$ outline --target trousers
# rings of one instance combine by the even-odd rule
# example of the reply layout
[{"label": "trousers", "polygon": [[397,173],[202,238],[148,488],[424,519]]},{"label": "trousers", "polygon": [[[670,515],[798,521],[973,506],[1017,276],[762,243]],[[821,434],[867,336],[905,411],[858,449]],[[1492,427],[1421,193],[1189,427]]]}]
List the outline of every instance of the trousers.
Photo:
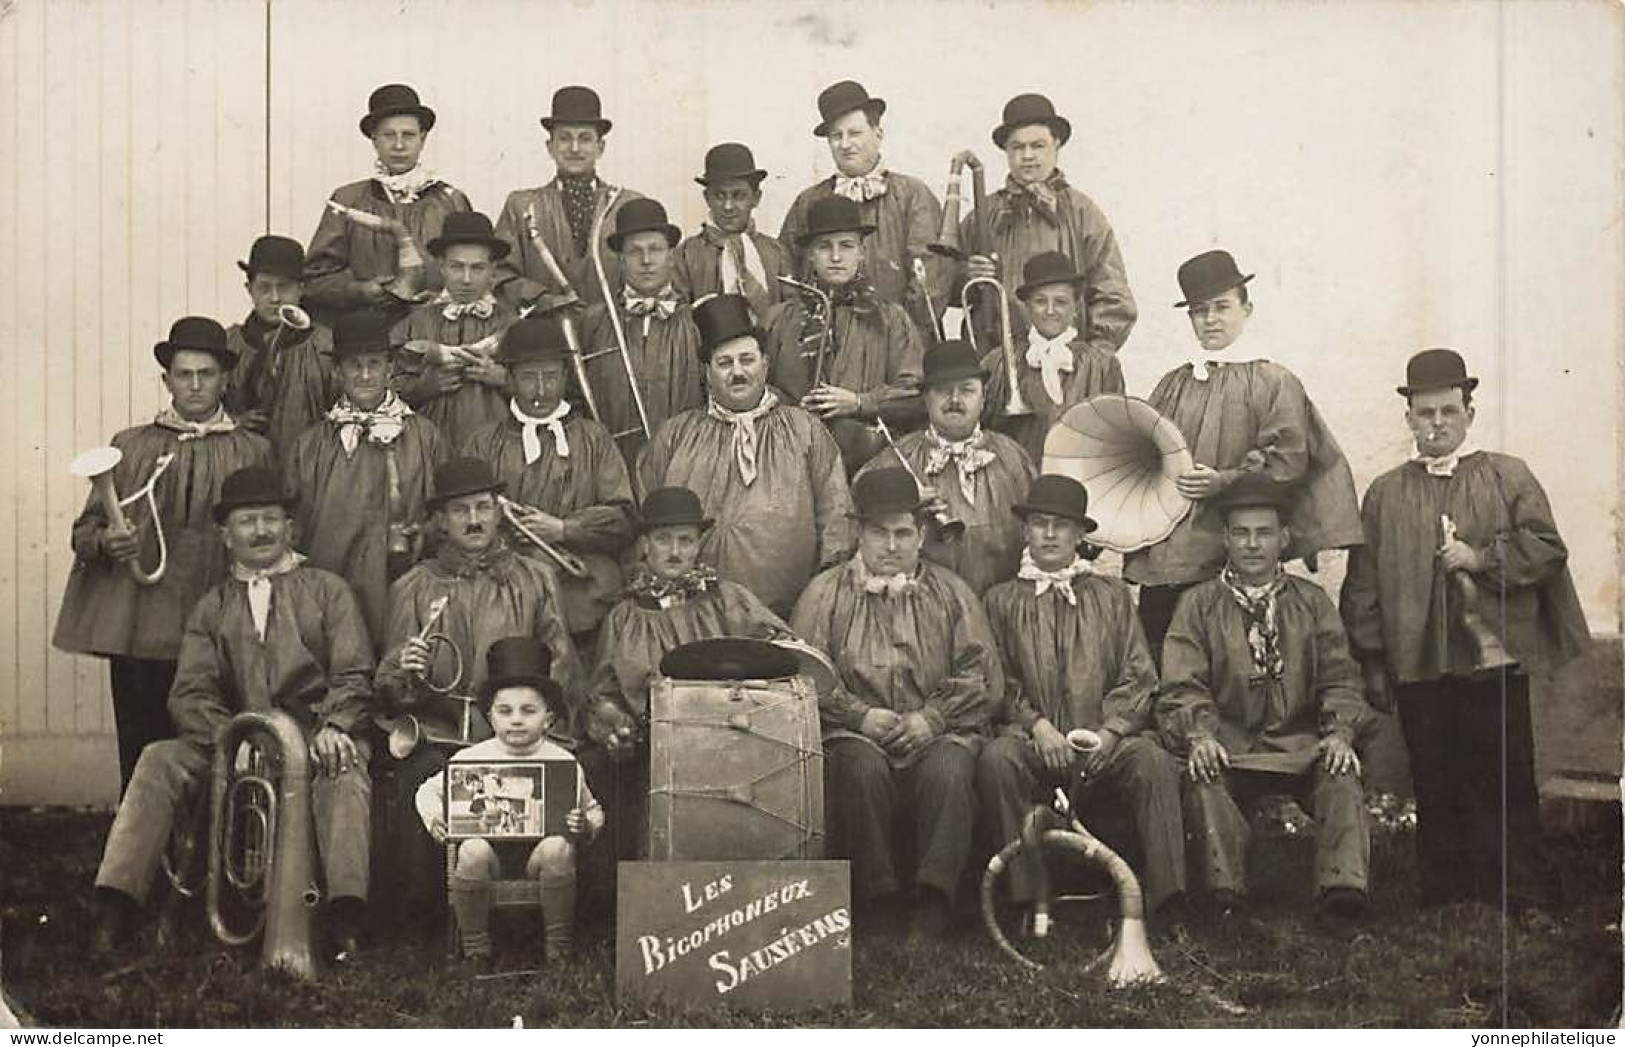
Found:
[{"label": "trousers", "polygon": [[1160,672],[1162,647],[1180,598],[1186,590],[1199,583],[1166,585],[1143,585],[1138,588],[1137,610],[1147,642],[1149,651]]},{"label": "trousers", "polygon": [[167,708],[167,700],[176,670],[176,661],[113,656],[109,658],[110,684],[119,753],[121,794],[128,787],[142,750],[150,743],[172,737],[174,732]]}]

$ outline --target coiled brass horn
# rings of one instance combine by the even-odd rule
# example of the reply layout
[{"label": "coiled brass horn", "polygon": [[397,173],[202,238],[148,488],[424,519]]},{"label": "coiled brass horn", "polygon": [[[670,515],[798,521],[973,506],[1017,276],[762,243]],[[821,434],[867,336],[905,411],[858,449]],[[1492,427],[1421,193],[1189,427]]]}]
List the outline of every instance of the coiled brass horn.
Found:
[{"label": "coiled brass horn", "polygon": [[84,451],[69,464],[71,474],[89,480],[106,516],[109,530],[127,535],[135,532],[122,508],[143,498],[147,500],[150,518],[158,546],[158,562],[152,570],[145,570],[134,558],[126,563],[134,582],[144,586],[157,585],[162,579],[167,567],[167,543],[155,495],[156,483],[175,458],[173,452],[156,458],[151,476],[137,491],[120,500],[115,488],[112,473],[123,458],[123,452],[116,447],[107,446]]},{"label": "coiled brass horn", "polygon": [[977,344],[976,327],[971,312],[972,293],[975,288],[984,286],[996,291],[1007,393],[1006,402],[1001,412],[1006,416],[1013,417],[1031,415],[1033,411],[1020,390],[1020,372],[1013,335],[1013,326],[1008,296],[1003,285],[994,277],[974,277],[965,281],[961,295],[961,306],[966,313],[965,329],[980,358],[984,350]]},{"label": "coiled brass horn", "polygon": [[330,210],[349,221],[364,228],[390,234],[397,243],[397,274],[384,285],[390,294],[407,304],[414,304],[423,298],[426,281],[426,263],[424,257],[404,223],[398,219],[347,206],[330,198],[327,205]]}]

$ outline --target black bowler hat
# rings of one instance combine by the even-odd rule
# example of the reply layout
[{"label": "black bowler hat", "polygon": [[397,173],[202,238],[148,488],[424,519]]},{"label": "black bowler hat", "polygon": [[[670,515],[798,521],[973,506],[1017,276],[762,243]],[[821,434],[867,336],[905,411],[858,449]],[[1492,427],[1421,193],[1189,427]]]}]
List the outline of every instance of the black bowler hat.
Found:
[{"label": "black bowler hat", "polygon": [[765,341],[765,334],[754,322],[748,301],[744,296],[736,294],[714,294],[701,299],[692,307],[692,317],[699,332],[701,353],[708,354],[718,346],[732,339],[743,337],[754,337],[759,345]]},{"label": "black bowler hat", "polygon": [[607,239],[610,249],[619,252],[626,236],[645,231],[659,231],[664,233],[669,246],[675,247],[681,238],[681,230],[669,221],[666,210],[658,201],[643,196],[627,202],[617,210],[615,230]]},{"label": "black bowler hat", "polygon": [[541,693],[547,706],[559,717],[564,712],[557,707],[562,698],[562,689],[551,677],[553,653],[548,643],[530,636],[513,636],[496,640],[486,651],[487,674],[476,690],[476,698],[482,711],[488,711],[496,692],[506,687],[531,686]]},{"label": "black bowler hat", "polygon": [[921,386],[925,388],[958,382],[964,379],[975,377],[986,381],[989,376],[974,348],[964,340],[955,339],[942,342],[924,355]]},{"label": "black bowler hat", "polygon": [[524,318],[510,326],[503,335],[494,360],[505,365],[562,360],[569,349],[561,321],[551,314]]},{"label": "black bowler hat", "polygon": [[706,516],[698,496],[691,490],[685,487],[672,486],[657,489],[646,496],[637,514],[637,530],[640,535],[645,534],[657,527],[690,525],[699,527],[702,531],[710,528],[714,521]]},{"label": "black bowler hat", "polygon": [[661,660],[659,668],[663,675],[676,679],[719,680],[774,680],[794,676],[799,670],[799,663],[793,653],[768,641],[739,637],[718,637],[684,644],[670,650]]},{"label": "black bowler hat", "polygon": [[489,464],[482,459],[470,457],[462,457],[449,460],[436,467],[433,478],[433,493],[425,502],[426,508],[435,509],[451,499],[484,492],[503,493],[506,484],[496,478]]},{"label": "black bowler hat", "polygon": [[1194,303],[1213,298],[1229,290],[1243,285],[1253,279],[1255,274],[1242,274],[1230,253],[1223,250],[1211,250],[1189,259],[1178,268],[1178,281],[1185,299],[1175,303],[1175,308],[1184,308]]},{"label": "black bowler hat", "polygon": [[1263,472],[1245,472],[1235,479],[1216,497],[1216,507],[1221,515],[1226,515],[1235,510],[1246,508],[1272,508],[1276,510],[1282,523],[1286,523],[1295,492],[1295,485],[1275,480]]},{"label": "black bowler hat", "polygon": [[1097,523],[1087,515],[1088,493],[1083,485],[1070,477],[1058,474],[1044,474],[1034,480],[1024,501],[1012,507],[1012,513],[1024,520],[1032,513],[1045,513],[1073,520],[1081,524],[1085,532],[1095,531]]},{"label": "black bowler hat", "polygon": [[418,116],[422,132],[427,133],[432,129],[437,118],[433,110],[422,104],[417,93],[412,87],[402,84],[386,84],[376,89],[369,98],[368,111],[360,120],[360,130],[364,137],[370,138],[381,119],[396,115],[411,114]]},{"label": "black bowler hat", "polygon": [[1467,374],[1464,360],[1456,351],[1446,348],[1430,348],[1417,353],[1408,361],[1406,373],[1406,384],[1397,388],[1400,395],[1408,397],[1414,393],[1459,386],[1469,393],[1477,387],[1479,379]]},{"label": "black bowler hat", "polygon": [[613,122],[603,118],[600,96],[592,89],[578,84],[559,88],[553,96],[551,114],[540,118],[541,125],[550,132],[559,124],[582,124],[595,126],[599,135],[608,134]]},{"label": "black bowler hat", "polygon": [[828,133],[828,125],[848,113],[860,109],[867,111],[872,122],[878,122],[886,109],[886,102],[882,99],[870,96],[865,88],[856,81],[839,81],[825,89],[818,95],[817,106],[822,120],[813,130],[814,136],[823,137]]},{"label": "black bowler hat", "polygon": [[924,505],[918,486],[912,476],[905,469],[893,467],[875,469],[865,472],[854,481],[851,487],[851,495],[854,507],[851,515],[860,520],[869,520],[895,513],[915,513]]},{"label": "black bowler hat", "polygon": [[1023,267],[1023,281],[1014,294],[1018,299],[1024,301],[1040,287],[1058,283],[1079,284],[1086,278],[1077,271],[1070,258],[1062,252],[1050,251],[1035,255],[1028,259]]},{"label": "black bowler hat", "polygon": [[261,466],[254,466],[240,469],[228,475],[222,483],[220,494],[212,509],[213,520],[222,525],[233,509],[278,505],[287,510],[295,505],[295,498],[284,490],[280,475],[276,470]]},{"label": "black bowler hat", "polygon": [[426,248],[432,256],[439,258],[452,246],[463,244],[476,244],[485,246],[490,250],[493,261],[504,259],[510,253],[510,244],[495,236],[490,219],[482,213],[475,211],[449,213],[443,221],[440,234],[427,242]]},{"label": "black bowler hat", "polygon": [[175,321],[170,330],[168,338],[154,345],[154,355],[160,366],[167,370],[175,354],[183,349],[210,353],[224,368],[230,369],[236,362],[236,355],[230,348],[224,328],[213,319],[199,316],[188,316]]},{"label": "black bowler hat", "polygon": [[992,131],[992,139],[998,148],[1003,149],[1008,136],[1015,130],[1023,126],[1043,124],[1050,128],[1056,139],[1057,146],[1065,145],[1071,134],[1071,122],[1057,114],[1051,101],[1044,95],[1033,93],[1016,95],[1004,106],[1001,124]]},{"label": "black bowler hat", "polygon": [[257,238],[252,245],[246,262],[240,261],[235,264],[251,279],[259,272],[294,280],[301,280],[304,266],[304,248],[298,241],[282,236],[268,235]]},{"label": "black bowler hat", "polygon": [[751,149],[740,143],[729,142],[714,146],[706,152],[704,163],[704,173],[694,181],[706,187],[732,179],[743,179],[758,187],[767,175],[766,171],[757,167]]},{"label": "black bowler hat", "polygon": [[864,223],[858,203],[844,197],[832,195],[818,199],[808,210],[806,228],[798,239],[798,246],[804,247],[818,236],[841,232],[856,232],[865,237],[875,232],[876,226]]},{"label": "black bowler hat", "polygon": [[364,308],[340,314],[332,325],[333,351],[335,359],[371,352],[392,353],[391,330],[393,325],[390,317],[376,309]]}]

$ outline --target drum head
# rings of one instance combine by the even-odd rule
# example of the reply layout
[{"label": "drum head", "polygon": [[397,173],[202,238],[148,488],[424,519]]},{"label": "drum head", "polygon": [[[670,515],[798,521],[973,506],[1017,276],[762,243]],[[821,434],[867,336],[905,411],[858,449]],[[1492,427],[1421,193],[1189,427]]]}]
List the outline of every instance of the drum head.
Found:
[{"label": "drum head", "polygon": [[824,653],[811,645],[798,640],[782,639],[773,641],[774,645],[789,651],[796,658],[799,672],[811,680],[817,695],[821,698],[833,693],[839,685],[839,677],[833,665]]},{"label": "drum head", "polygon": [[693,680],[762,680],[781,679],[798,673],[798,663],[795,655],[767,641],[736,637],[723,637],[694,642],[674,648],[663,657],[660,664],[661,673],[674,679]]}]

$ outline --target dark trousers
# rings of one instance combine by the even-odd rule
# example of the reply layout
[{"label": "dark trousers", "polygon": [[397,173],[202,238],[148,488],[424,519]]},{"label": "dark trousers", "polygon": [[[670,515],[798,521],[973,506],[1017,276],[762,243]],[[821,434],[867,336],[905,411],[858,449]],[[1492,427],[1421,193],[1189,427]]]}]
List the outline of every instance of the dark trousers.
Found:
[{"label": "dark trousers", "polygon": [[1161,652],[1164,639],[1169,628],[1179,600],[1183,593],[1198,583],[1175,585],[1144,585],[1139,587],[1138,600],[1138,613],[1146,638],[1150,653],[1160,672],[1161,666]]},{"label": "dark trousers", "polygon": [[442,773],[448,755],[430,742],[421,743],[404,761],[392,757],[380,740],[371,769],[374,783],[373,834],[376,844],[373,850],[372,877],[375,918],[381,928],[433,928],[444,907],[445,859],[443,846],[435,842],[423,825],[416,808],[415,797],[420,784]]},{"label": "dark trousers", "polygon": [[588,788],[605,813],[605,825],[591,844],[585,844],[576,858],[581,895],[577,922],[594,923],[610,919],[615,914],[619,862],[646,858],[648,842],[649,749],[646,742],[620,760],[613,759],[604,747],[589,741],[574,751]]},{"label": "dark trousers", "polygon": [[176,670],[176,661],[171,661],[112,656],[109,660],[111,689],[120,763],[121,797],[128,786],[141,752],[148,743],[174,737],[174,732],[167,708],[167,699]]},{"label": "dark trousers", "polygon": [[1528,677],[1521,674],[1497,674],[1481,680],[1451,677],[1397,687],[1398,712],[1408,751],[1417,807],[1417,850],[1423,904],[1442,904],[1459,900],[1480,900],[1497,906],[1547,901],[1549,889],[1541,862],[1538,802],[1534,777]]}]

